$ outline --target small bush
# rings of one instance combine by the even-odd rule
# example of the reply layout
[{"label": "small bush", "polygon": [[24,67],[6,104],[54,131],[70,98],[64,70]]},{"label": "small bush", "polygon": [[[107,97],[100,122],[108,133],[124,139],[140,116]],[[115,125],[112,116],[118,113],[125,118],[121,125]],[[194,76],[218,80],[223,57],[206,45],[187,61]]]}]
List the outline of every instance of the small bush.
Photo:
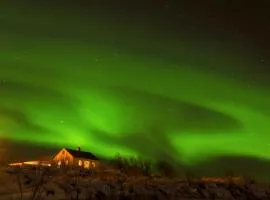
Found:
[{"label": "small bush", "polygon": [[141,158],[133,157],[127,158],[123,157],[118,154],[111,160],[112,165],[114,168],[119,170],[123,173],[132,176],[141,176],[139,175],[147,176],[151,175],[152,169],[152,163],[148,161]]},{"label": "small bush", "polygon": [[159,173],[163,176],[170,177],[176,174],[176,170],[172,164],[166,161],[158,161],[156,164],[156,168],[158,172]]}]

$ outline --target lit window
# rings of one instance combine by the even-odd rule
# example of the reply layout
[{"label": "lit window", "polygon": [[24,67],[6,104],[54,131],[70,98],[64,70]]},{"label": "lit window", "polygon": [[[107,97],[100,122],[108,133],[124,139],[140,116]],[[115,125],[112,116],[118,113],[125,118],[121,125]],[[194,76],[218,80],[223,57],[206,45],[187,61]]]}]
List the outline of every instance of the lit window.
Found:
[{"label": "lit window", "polygon": [[90,165],[90,162],[89,161],[85,161],[84,164],[84,168],[89,169]]},{"label": "lit window", "polygon": [[96,163],[94,162],[90,163],[92,164],[92,167],[96,167]]},{"label": "lit window", "polygon": [[78,162],[79,167],[80,166],[82,166],[82,161],[80,159]]},{"label": "lit window", "polygon": [[66,160],[65,163],[67,166],[69,161],[67,160]]}]

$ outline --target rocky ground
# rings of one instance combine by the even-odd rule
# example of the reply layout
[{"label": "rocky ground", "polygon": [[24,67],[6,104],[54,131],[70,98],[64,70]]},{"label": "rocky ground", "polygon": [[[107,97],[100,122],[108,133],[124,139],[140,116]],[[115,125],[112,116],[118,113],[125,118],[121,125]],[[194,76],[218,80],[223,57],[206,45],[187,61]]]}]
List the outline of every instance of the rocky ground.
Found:
[{"label": "rocky ground", "polygon": [[24,199],[46,199],[50,200],[63,199],[101,199],[99,200],[113,199],[133,200],[148,199],[218,199],[253,200],[270,199],[270,190],[269,185],[256,183],[252,180],[240,179],[235,180],[231,178],[217,179],[203,178],[205,179],[191,179],[169,178],[154,176],[149,176],[131,177],[120,173],[100,174],[90,175],[80,174],[76,171],[70,171],[63,173],[43,173],[33,170],[26,170],[22,171],[9,171],[9,173],[2,174],[0,182],[0,200],[20,199],[20,188],[21,188]]}]

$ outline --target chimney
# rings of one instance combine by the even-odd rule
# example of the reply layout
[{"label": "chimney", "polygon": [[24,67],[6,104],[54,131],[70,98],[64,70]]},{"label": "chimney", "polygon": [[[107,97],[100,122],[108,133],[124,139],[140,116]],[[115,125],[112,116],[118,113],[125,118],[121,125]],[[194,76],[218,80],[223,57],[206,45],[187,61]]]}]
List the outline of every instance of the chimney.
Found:
[{"label": "chimney", "polygon": [[78,150],[80,153],[81,149],[79,145],[77,148],[77,152]]}]

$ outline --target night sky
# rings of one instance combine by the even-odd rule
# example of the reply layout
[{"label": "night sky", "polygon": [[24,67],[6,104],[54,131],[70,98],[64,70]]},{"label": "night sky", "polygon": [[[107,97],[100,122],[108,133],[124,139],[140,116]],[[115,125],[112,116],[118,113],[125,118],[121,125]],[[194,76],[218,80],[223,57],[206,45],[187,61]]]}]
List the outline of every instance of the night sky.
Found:
[{"label": "night sky", "polygon": [[75,148],[80,145],[82,149],[104,156],[114,156],[117,152],[123,155],[136,155],[158,159],[164,159],[200,173],[211,174],[220,174],[230,170],[258,177],[270,176],[270,94],[270,21],[269,2],[257,0],[252,5],[242,1],[219,0],[195,1],[111,1],[52,1],[11,1],[0,2],[0,150],[2,158],[29,155],[38,157],[48,151],[64,147]]}]

